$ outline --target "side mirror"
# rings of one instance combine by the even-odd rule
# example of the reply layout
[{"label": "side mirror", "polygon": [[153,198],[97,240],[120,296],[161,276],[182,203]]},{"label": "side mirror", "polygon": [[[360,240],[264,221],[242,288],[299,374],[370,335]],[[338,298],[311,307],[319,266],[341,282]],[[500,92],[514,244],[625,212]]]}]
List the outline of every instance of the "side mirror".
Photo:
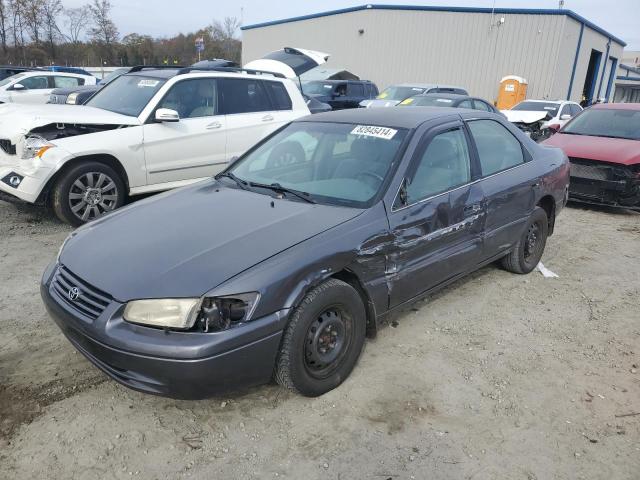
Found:
[{"label": "side mirror", "polygon": [[560,120],[568,120],[572,118],[573,117],[569,114],[564,114],[560,116]]},{"label": "side mirror", "polygon": [[169,122],[178,122],[180,119],[179,113],[175,110],[163,108],[158,108],[155,113],[155,118],[156,122],[162,122],[160,123]]},{"label": "side mirror", "polygon": [[10,88],[13,90],[19,91],[24,90],[26,89],[23,84],[17,83]]}]

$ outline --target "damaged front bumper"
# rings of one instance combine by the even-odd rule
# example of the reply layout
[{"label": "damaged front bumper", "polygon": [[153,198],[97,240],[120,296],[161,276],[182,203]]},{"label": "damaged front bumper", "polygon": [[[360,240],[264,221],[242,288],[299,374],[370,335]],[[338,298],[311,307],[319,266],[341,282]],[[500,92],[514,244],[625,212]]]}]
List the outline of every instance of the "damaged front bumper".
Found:
[{"label": "damaged front bumper", "polygon": [[514,122],[514,125],[517,127],[533,140],[536,142],[540,142],[550,137],[553,133],[551,129],[545,127],[547,121],[540,121],[531,123],[518,122]]},{"label": "damaged front bumper", "polygon": [[571,200],[587,203],[618,207],[636,210],[640,210],[640,165],[629,166],[577,158],[570,158],[571,168],[569,194]]}]

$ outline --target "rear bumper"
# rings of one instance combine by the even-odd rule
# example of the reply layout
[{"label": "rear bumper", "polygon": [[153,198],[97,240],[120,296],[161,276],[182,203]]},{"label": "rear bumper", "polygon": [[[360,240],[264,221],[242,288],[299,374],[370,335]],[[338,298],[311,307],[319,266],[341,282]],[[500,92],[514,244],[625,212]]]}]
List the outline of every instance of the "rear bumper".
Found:
[{"label": "rear bumper", "polygon": [[[85,356],[88,360],[114,380],[130,388],[147,393],[183,399],[199,399],[255,385],[266,383],[271,380],[284,325],[288,316],[288,311],[284,310],[252,321],[242,326],[222,332],[206,334],[169,332],[133,325],[122,325],[122,319],[118,317],[121,308],[107,308],[102,316],[92,322],[73,312],[58,298],[47,277],[52,277],[50,266],[41,285],[41,294],[49,314],[73,346]],[[125,348],[128,337],[131,348]],[[157,342],[160,334],[163,343]]]}]

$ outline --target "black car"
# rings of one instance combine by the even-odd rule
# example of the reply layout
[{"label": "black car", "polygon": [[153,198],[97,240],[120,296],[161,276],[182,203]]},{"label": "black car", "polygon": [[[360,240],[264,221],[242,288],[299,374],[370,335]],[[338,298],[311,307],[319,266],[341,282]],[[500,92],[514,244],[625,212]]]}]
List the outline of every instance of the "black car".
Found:
[{"label": "black car", "polygon": [[16,66],[8,65],[0,65],[0,81],[5,79],[16,74],[35,70],[37,70],[33,68]]},{"label": "black car", "polygon": [[131,72],[135,67],[122,67],[111,72],[94,85],[86,85],[71,87],[54,89],[51,93],[47,103],[59,104],[82,105],[96,92],[112,81],[120,76]]},{"label": "black car", "polygon": [[372,82],[365,80],[326,80],[324,81],[312,81],[304,83],[302,89],[304,94],[309,97],[313,98],[320,102],[328,104],[334,110],[357,108],[363,100],[375,98],[379,93],[376,85]]},{"label": "black car", "polygon": [[569,169],[567,158],[559,149],[541,147],[496,114],[448,109],[394,108],[321,113],[292,122],[253,147],[225,171],[208,180],[122,208],[73,232],[42,277],[41,293],[49,313],[73,345],[95,365],[121,384],[141,391],[183,398],[198,398],[235,388],[268,382],[274,376],[280,384],[308,396],[318,396],[338,386],[354,368],[366,337],[375,335],[379,322],[409,303],[497,259],[512,273],[528,273],[537,266],[558,214],[567,200]]},{"label": "black car", "polygon": [[473,97],[467,95],[440,93],[429,93],[413,96],[408,98],[399,103],[399,106],[408,106],[415,107],[422,106],[439,107],[462,108],[477,110],[494,113],[506,118],[497,108],[481,98]]}]

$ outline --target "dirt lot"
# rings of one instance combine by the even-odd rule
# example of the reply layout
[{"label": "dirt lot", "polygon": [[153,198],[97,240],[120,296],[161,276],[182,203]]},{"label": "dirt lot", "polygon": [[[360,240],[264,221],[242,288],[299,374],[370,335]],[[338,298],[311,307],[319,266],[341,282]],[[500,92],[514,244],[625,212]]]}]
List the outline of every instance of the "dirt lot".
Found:
[{"label": "dirt lot", "polygon": [[520,277],[490,266],[406,311],[367,345],[356,370],[343,386],[318,399],[301,398],[271,384],[233,396],[196,402],[178,401],[135,393],[109,380],[73,349],[45,313],[38,294],[39,277],[70,229],[39,209],[0,202],[0,479],[178,478],[407,479],[640,479],[640,214],[573,208],[563,211],[543,260],[560,278],[546,279],[538,272]]}]

